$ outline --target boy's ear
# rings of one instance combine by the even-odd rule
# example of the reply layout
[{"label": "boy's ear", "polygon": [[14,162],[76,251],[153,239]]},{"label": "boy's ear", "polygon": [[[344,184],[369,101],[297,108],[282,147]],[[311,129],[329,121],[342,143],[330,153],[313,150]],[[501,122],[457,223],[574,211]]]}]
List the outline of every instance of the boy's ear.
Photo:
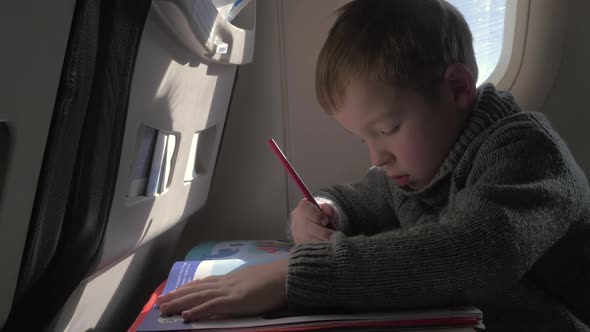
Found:
[{"label": "boy's ear", "polygon": [[476,84],[473,75],[466,65],[462,64],[449,64],[444,73],[443,78],[447,85],[451,94],[451,98],[459,110],[466,111],[471,109],[475,100],[476,94]]}]

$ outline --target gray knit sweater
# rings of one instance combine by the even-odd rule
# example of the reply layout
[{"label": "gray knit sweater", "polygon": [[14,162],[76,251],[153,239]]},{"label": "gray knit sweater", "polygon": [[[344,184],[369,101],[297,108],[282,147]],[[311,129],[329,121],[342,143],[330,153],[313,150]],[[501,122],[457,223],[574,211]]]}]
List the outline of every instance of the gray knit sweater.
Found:
[{"label": "gray knit sweater", "polygon": [[329,242],[295,246],[290,257],[287,285],[288,304],[297,309],[331,308],[359,310],[394,309],[472,304],[482,309],[488,331],[590,331],[590,192],[586,178],[564,143],[542,114],[521,111],[509,93],[499,92],[489,84],[480,87],[478,100],[465,129],[431,183],[423,190],[414,192],[396,186],[381,169],[373,167],[359,183],[322,190],[316,195],[332,200],[343,212],[336,236]]}]

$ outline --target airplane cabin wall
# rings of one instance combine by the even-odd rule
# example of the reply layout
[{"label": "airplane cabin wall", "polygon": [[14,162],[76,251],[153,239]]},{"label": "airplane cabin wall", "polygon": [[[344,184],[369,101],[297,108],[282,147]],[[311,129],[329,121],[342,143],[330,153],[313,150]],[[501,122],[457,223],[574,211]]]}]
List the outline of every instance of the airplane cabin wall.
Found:
[{"label": "airplane cabin wall", "polygon": [[369,167],[368,154],[361,142],[337,126],[320,108],[315,98],[314,69],[319,50],[335,17],[333,13],[344,0],[308,0],[288,1],[262,0],[257,2],[257,31],[253,63],[239,68],[208,201],[203,208],[190,218],[178,247],[176,257],[181,258],[193,246],[202,241],[228,239],[285,239],[288,215],[302,197],[265,141],[272,137],[276,140],[312,192],[336,182],[351,181],[360,178]]},{"label": "airplane cabin wall", "polygon": [[[73,331],[78,327],[94,326],[98,329],[120,325],[108,319],[123,317],[115,311],[129,306],[134,295],[125,288],[132,284],[151,289],[158,278],[164,275],[169,267],[169,250],[174,250],[178,260],[193,246],[201,241],[229,239],[285,239],[288,214],[302,197],[266,143],[267,138],[275,137],[312,192],[334,183],[356,181],[370,165],[365,147],[356,139],[342,129],[322,111],[316,101],[314,88],[315,62],[321,46],[334,19],[333,12],[344,0],[299,0],[295,1],[257,0],[257,29],[254,62],[239,68],[208,200],[204,207],[189,219],[186,226],[180,225],[152,241],[96,279],[80,287],[64,311],[71,314],[85,292],[92,294],[106,293],[96,298],[97,306],[106,312],[101,317],[83,312],[60,317],[55,330],[66,325]],[[589,23],[583,14],[590,12],[590,2],[571,0],[568,10],[567,32],[554,84],[550,82],[549,94],[535,109],[546,113],[569,144],[584,170],[590,172],[590,154],[583,148],[587,137],[584,128],[590,115],[585,113],[584,82],[590,70],[586,59],[590,59],[590,41],[579,37],[579,31],[585,31]],[[118,287],[103,286],[100,281],[117,281]],[[536,55],[530,53],[525,55],[524,61]],[[182,232],[181,240],[177,242],[178,232]],[[125,271],[136,271],[125,276]]]},{"label": "airplane cabin wall", "polygon": [[585,0],[569,0],[568,16],[565,40],[560,68],[552,88],[540,110],[547,115],[553,125],[567,143],[578,163],[587,175],[590,176],[590,151],[587,146],[590,136],[588,129],[590,125],[590,106],[588,100],[588,80],[590,76],[590,39],[587,35],[590,23],[587,16],[590,11],[590,2]]},{"label": "airplane cabin wall", "polygon": [[[356,139],[342,129],[321,110],[316,100],[314,86],[315,64],[320,48],[335,17],[333,13],[345,0],[316,1],[312,0],[280,1],[260,0],[258,4],[256,51],[253,64],[240,67],[208,203],[189,220],[176,254],[178,259],[198,242],[207,240],[285,238],[287,216],[302,197],[266,144],[266,139],[274,137],[312,192],[335,183],[355,181],[361,177],[370,165],[366,148]],[[521,98],[526,110],[545,112],[572,148],[579,162],[586,171],[590,172],[590,154],[584,149],[586,121],[578,121],[590,117],[584,100],[583,81],[588,76],[589,40],[580,37],[579,32],[587,30],[588,21],[584,17],[590,6],[587,1],[571,0],[569,6],[557,6],[543,0],[544,6],[532,0],[527,48],[543,51],[525,53],[520,73],[513,85],[516,98]],[[538,76],[538,70],[544,71],[547,82],[541,85],[537,96],[525,85],[535,83],[530,79]],[[536,38],[547,38],[550,29],[556,29],[549,42],[540,46],[535,44]],[[556,18],[555,27],[548,24],[550,17]],[[567,37],[563,36],[563,29],[567,29]]]},{"label": "airplane cabin wall", "polygon": [[[364,175],[370,166],[368,150],[361,140],[346,131],[318,105],[315,90],[315,66],[321,48],[336,17],[335,10],[347,1],[321,1],[321,6],[313,0],[303,1],[284,1],[284,57],[287,65],[284,79],[286,83],[286,96],[285,111],[288,117],[285,128],[290,159],[312,192],[339,183],[357,182]],[[294,209],[302,198],[302,194],[289,178],[289,186],[287,194],[290,210]]]},{"label": "airplane cabin wall", "polygon": [[[110,319],[121,318],[121,314],[113,311],[128,308],[134,295],[128,287],[144,284],[144,290],[150,288],[165,275],[170,263],[169,250],[175,250],[177,258],[182,257],[189,249],[200,241],[220,239],[248,239],[285,238],[286,224],[289,213],[302,197],[266,143],[267,138],[274,137],[290,159],[312,192],[335,183],[353,181],[361,177],[370,165],[365,147],[358,140],[343,130],[322,111],[316,101],[314,88],[315,62],[321,46],[334,19],[333,12],[344,0],[257,0],[257,30],[254,62],[239,69],[208,200],[204,207],[191,217],[183,232],[181,224],[137,250],[135,254],[119,262],[104,274],[85,281],[74,295],[53,327],[58,330],[68,326],[71,330],[93,327],[114,327]],[[590,74],[590,39],[585,36],[590,24],[586,16],[590,11],[590,2],[583,0],[570,0],[564,45],[555,80],[543,102],[534,109],[544,112],[567,142],[583,169],[590,175],[590,153],[586,147],[588,136],[586,127],[590,122],[586,97],[586,82]],[[106,312],[86,311],[80,304],[82,298],[89,305],[93,303]],[[533,59],[539,54],[526,54],[524,61]],[[176,240],[182,230],[181,241]],[[127,276],[125,271],[136,271]],[[78,305],[80,313],[74,312]],[[550,47],[544,52],[553,52]],[[84,295],[85,287],[89,295]]]},{"label": "airplane cabin wall", "polygon": [[[78,317],[61,317],[55,327],[69,324],[69,328],[94,326],[98,329],[118,325],[108,320],[122,315],[113,311],[128,307],[133,296],[125,289],[127,285],[143,283],[144,288],[153,287],[154,281],[167,272],[170,246],[176,245],[176,258],[182,258],[189,249],[199,242],[207,240],[285,238],[288,214],[302,197],[266,143],[267,138],[275,137],[312,192],[334,183],[353,181],[361,177],[370,165],[365,147],[355,138],[338,127],[320,108],[316,101],[314,88],[315,62],[321,46],[334,19],[333,12],[343,0],[301,0],[293,1],[257,0],[257,28],[254,63],[239,68],[208,200],[204,207],[191,217],[184,230],[181,224],[142,247],[132,256],[120,262],[102,276],[102,280],[118,281],[119,287],[111,288],[101,284],[98,278],[81,287],[68,304],[75,307],[85,291],[96,294],[107,292],[96,299],[97,306],[106,310],[102,317],[86,316],[81,312]],[[571,0],[568,10],[567,32],[556,79],[543,103],[536,109],[545,112],[572,148],[577,159],[586,171],[590,171],[590,154],[583,148],[587,137],[584,129],[587,122],[584,83],[590,70],[586,59],[590,59],[590,41],[580,37],[580,31],[587,30],[588,21],[584,14],[590,12],[590,2]],[[90,318],[98,320],[91,324],[73,325]],[[536,54],[525,54],[525,62]],[[178,232],[182,232],[181,240],[177,242]],[[116,295],[111,300],[109,291]],[[126,270],[136,273],[125,275]],[[63,310],[71,314],[72,308]]]},{"label": "airplane cabin wall", "polygon": [[267,149],[265,141],[267,137],[281,135],[283,119],[281,111],[281,93],[280,78],[281,66],[279,53],[276,5],[275,1],[257,1],[255,50],[253,63],[241,66],[238,70],[217,161],[207,202],[203,208],[190,218],[177,251],[181,258],[195,243],[206,239],[240,237],[241,233],[250,238],[258,235],[276,237],[281,233],[281,225],[270,222],[285,219],[285,203],[280,194],[285,191],[285,183],[273,158]]}]

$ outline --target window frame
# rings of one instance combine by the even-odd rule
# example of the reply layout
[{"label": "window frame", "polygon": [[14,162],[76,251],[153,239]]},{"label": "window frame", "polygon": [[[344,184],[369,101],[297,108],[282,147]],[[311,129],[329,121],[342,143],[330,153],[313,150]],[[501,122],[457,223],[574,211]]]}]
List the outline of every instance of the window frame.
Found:
[{"label": "window frame", "polygon": [[502,49],[499,60],[491,74],[482,83],[488,82],[492,83],[502,90],[510,90],[514,84],[517,78],[522,65],[525,48],[530,9],[530,0],[507,0],[506,3],[503,38]]}]

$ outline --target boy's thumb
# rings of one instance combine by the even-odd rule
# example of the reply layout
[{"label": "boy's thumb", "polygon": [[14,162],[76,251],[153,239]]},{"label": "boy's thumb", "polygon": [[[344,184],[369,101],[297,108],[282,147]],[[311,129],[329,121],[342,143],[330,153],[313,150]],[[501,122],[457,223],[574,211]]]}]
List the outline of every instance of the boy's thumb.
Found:
[{"label": "boy's thumb", "polygon": [[330,226],[335,215],[335,212],[333,208],[328,204],[322,204],[321,207],[322,212],[323,210],[324,216],[322,216],[321,222],[322,226],[326,227]]},{"label": "boy's thumb", "polygon": [[323,204],[322,203],[321,208],[325,215],[329,217],[331,219],[334,215],[334,209],[328,204]]}]

